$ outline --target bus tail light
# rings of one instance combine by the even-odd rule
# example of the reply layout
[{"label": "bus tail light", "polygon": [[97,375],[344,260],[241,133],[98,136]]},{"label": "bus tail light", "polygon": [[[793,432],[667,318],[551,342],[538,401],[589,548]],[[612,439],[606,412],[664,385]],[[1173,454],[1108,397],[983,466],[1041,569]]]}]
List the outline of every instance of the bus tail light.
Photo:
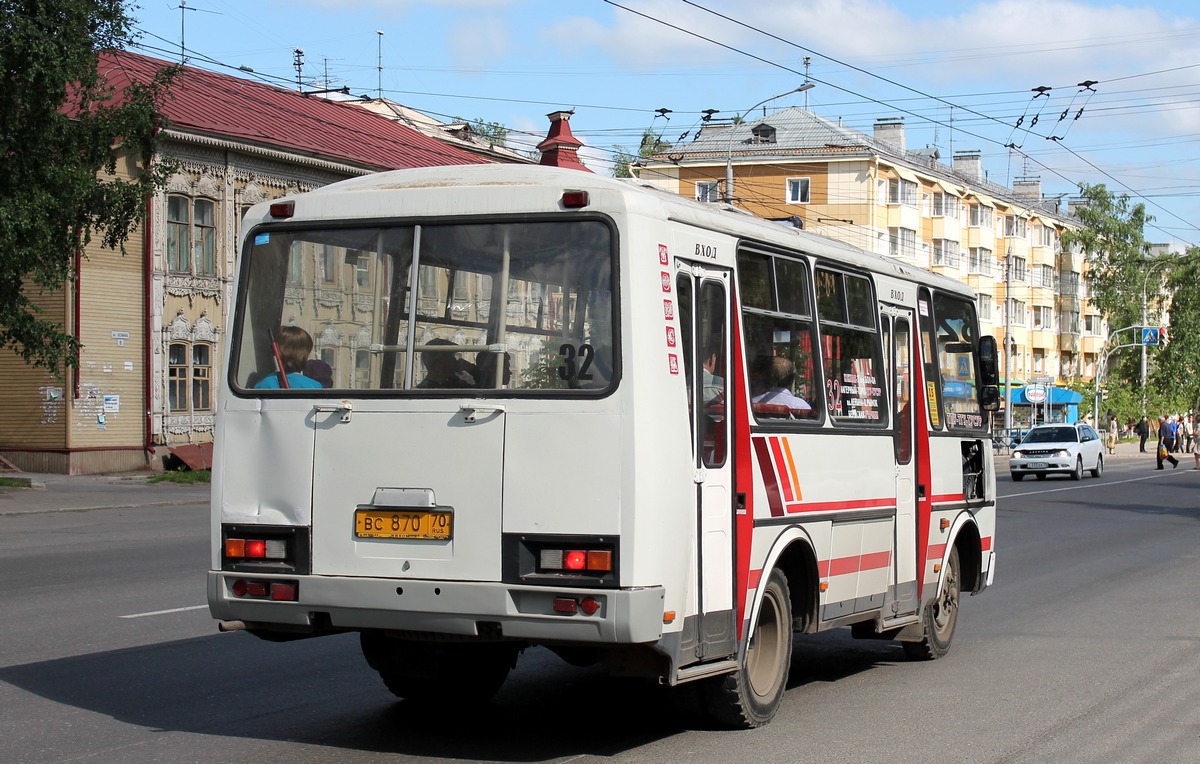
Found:
[{"label": "bus tail light", "polygon": [[287,558],[287,543],[285,539],[259,539],[225,538],[225,558],[232,560],[240,559],[283,560]]},{"label": "bus tail light", "polygon": [[540,554],[540,566],[543,570],[554,571],[585,571],[603,573],[612,571],[612,558],[613,554],[611,550],[593,550],[577,549],[543,548]]},{"label": "bus tail light", "polygon": [[273,601],[290,602],[298,602],[298,581],[273,581],[249,579],[236,579],[230,586],[230,591],[233,597],[251,599],[269,599]]},{"label": "bus tail light", "polygon": [[294,214],[295,201],[282,201],[270,203],[269,212],[272,217],[279,218],[291,218]]},{"label": "bus tail light", "polygon": [[566,190],[561,197],[561,202],[564,208],[571,209],[579,209],[587,206],[589,202],[589,196],[587,191],[581,190]]},{"label": "bus tail light", "polygon": [[597,588],[614,588],[620,586],[620,537],[612,535],[570,535],[508,533],[503,536],[502,545],[504,553],[503,579],[507,582],[526,585]]}]

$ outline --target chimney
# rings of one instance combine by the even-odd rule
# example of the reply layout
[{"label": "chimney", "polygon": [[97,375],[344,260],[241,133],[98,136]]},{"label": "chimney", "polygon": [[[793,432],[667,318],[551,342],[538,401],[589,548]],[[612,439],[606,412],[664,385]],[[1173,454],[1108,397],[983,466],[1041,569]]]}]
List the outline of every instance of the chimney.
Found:
[{"label": "chimney", "polygon": [[874,125],[874,139],[878,142],[889,146],[901,152],[905,150],[905,133],[903,117],[878,118]]},{"label": "chimney", "polygon": [[547,137],[536,146],[542,154],[540,165],[568,168],[591,172],[579,159],[577,152],[584,144],[572,135],[569,123],[573,111],[557,111],[547,115],[551,123]]},{"label": "chimney", "polygon": [[1017,177],[1013,183],[1013,191],[1017,196],[1034,201],[1041,201],[1041,187],[1040,178],[1032,177]]},{"label": "chimney", "polygon": [[982,164],[981,150],[967,150],[954,153],[953,158],[953,170],[958,174],[973,180],[979,181],[983,180]]}]

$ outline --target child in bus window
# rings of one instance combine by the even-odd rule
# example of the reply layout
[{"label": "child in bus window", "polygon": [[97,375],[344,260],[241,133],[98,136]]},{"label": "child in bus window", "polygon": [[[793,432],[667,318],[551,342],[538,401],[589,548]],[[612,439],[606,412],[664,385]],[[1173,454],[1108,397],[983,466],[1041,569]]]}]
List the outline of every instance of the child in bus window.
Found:
[{"label": "child in bus window", "polygon": [[[313,389],[322,387],[321,382],[304,375],[305,365],[313,348],[313,341],[311,335],[301,327],[290,325],[281,326],[275,335],[274,341],[284,366],[282,373],[286,373],[287,384],[289,389]],[[267,374],[253,386],[258,389],[281,389],[280,372]]]}]

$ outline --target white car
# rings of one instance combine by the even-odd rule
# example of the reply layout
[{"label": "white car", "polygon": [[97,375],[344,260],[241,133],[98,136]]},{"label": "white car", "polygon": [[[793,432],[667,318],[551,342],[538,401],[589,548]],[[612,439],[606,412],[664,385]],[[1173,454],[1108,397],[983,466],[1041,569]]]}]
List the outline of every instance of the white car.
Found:
[{"label": "white car", "polygon": [[1099,477],[1103,471],[1103,440],[1095,429],[1088,424],[1043,424],[1031,428],[1019,444],[1013,449],[1010,461],[1010,475],[1014,481],[1020,481],[1029,473],[1042,480],[1050,473],[1068,474],[1075,480],[1081,479],[1085,468],[1095,477]]}]

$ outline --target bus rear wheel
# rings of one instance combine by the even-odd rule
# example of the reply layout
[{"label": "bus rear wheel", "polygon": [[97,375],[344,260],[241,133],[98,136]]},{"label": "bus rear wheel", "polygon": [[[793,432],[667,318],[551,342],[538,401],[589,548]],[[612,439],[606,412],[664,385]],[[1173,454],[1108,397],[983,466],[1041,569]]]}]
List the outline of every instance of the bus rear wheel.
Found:
[{"label": "bus rear wheel", "polygon": [[956,625],[961,593],[960,563],[957,548],[952,548],[948,559],[940,595],[927,605],[923,615],[924,633],[921,641],[901,643],[905,653],[910,658],[920,660],[932,660],[944,656],[950,648]]},{"label": "bus rear wheel", "polygon": [[721,724],[736,728],[748,729],[764,725],[773,718],[782,700],[790,668],[792,649],[792,623],[790,593],[787,580],[783,573],[776,568],[766,581],[757,619],[752,629],[748,646],[737,671],[706,681],[704,689],[707,712]]},{"label": "bus rear wheel", "polygon": [[485,703],[497,693],[515,664],[520,651],[520,645],[509,643],[442,643],[407,640],[389,637],[378,632],[363,632],[360,637],[362,651],[369,665],[378,672],[388,690],[398,697],[419,702]]}]

